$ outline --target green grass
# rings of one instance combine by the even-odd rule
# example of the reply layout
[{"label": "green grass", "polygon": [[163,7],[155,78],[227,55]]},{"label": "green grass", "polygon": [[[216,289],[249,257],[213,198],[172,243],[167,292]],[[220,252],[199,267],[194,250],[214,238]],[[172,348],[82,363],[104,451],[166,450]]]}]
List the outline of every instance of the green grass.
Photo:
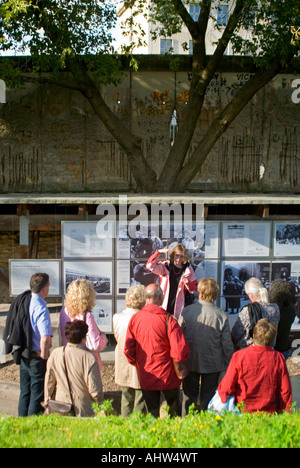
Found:
[{"label": "green grass", "polygon": [[218,416],[210,412],[189,414],[185,419],[175,418],[156,419],[149,415],[136,414],[127,419],[117,416],[97,417],[88,419],[64,418],[56,415],[22,418],[0,417],[0,447],[57,448],[87,448],[91,447],[112,448],[176,448],[233,447],[300,448],[300,413],[276,415],[260,414],[244,414],[240,416],[228,413]]}]

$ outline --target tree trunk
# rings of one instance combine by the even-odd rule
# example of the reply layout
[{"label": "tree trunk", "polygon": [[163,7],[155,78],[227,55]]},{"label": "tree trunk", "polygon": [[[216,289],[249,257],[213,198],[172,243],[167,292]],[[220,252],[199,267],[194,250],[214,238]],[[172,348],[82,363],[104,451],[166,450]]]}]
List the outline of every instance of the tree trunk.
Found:
[{"label": "tree trunk", "polygon": [[95,83],[90,77],[83,64],[74,60],[69,60],[68,64],[75,80],[79,85],[79,90],[88,101],[96,114],[104,125],[126,153],[132,174],[136,182],[138,191],[151,193],[154,190],[157,179],[156,173],[148,163],[144,156],[142,146],[142,139],[133,134],[129,128],[120,120],[118,116],[113,113],[103,99]]},{"label": "tree trunk", "polygon": [[197,148],[178,175],[169,192],[184,192],[200,170],[208,155],[215,144],[233,121],[240,113],[257,92],[261,89],[272,79],[277,75],[281,68],[280,59],[275,59],[268,69],[262,69],[255,74],[238,93],[219,115],[215,119],[211,126],[200,142]]}]

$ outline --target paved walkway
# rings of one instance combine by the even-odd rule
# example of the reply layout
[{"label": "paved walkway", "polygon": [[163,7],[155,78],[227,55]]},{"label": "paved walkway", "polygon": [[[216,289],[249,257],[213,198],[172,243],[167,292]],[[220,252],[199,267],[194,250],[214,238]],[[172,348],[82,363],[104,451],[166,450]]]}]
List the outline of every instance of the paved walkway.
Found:
[{"label": "paved walkway", "polygon": [[[19,390],[19,383],[11,382],[0,382],[0,415],[6,415],[10,416],[17,417],[18,408]],[[300,375],[298,376],[292,376],[291,379],[293,394],[293,400],[296,404],[296,408],[300,411]],[[104,364],[114,363],[114,351],[110,350],[106,350],[108,351],[101,353],[102,360]]]},{"label": "paved walkway", "polygon": [[[17,410],[19,394],[19,384],[12,382],[0,382],[0,414],[3,415],[17,416]],[[296,407],[300,410],[300,375],[298,376],[291,377],[293,392],[293,399],[296,403]],[[52,312],[51,317],[54,335],[54,347],[59,346],[58,332],[59,328],[59,314]],[[2,337],[6,319],[6,307],[1,305],[0,306],[0,364],[1,362],[1,354],[3,342],[1,339]],[[114,364],[114,348],[108,348],[101,353],[101,357],[104,364]],[[298,324],[298,318],[293,325],[293,332],[300,331],[300,324]],[[229,316],[230,320],[232,326],[237,316]],[[2,362],[6,362],[6,358],[2,356]]]}]

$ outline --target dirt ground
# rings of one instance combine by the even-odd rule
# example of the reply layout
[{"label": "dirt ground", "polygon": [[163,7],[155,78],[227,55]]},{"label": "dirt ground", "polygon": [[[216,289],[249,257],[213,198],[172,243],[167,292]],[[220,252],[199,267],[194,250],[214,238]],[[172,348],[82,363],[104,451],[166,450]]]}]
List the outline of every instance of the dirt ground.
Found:
[{"label": "dirt ground", "polygon": [[[119,392],[120,388],[115,382],[115,369],[113,364],[104,364],[102,374],[101,372],[102,378],[103,388],[104,392]],[[15,382],[19,382],[19,366],[10,363],[0,365],[0,381],[10,382],[9,381]],[[300,375],[300,357],[296,358],[288,359],[287,364],[289,372],[291,376]]]},{"label": "dirt ground", "polygon": [[[102,377],[103,389],[105,399],[109,399],[113,400],[113,406],[116,413],[120,415],[121,403],[121,391],[119,386],[115,382],[115,378],[114,365],[110,364],[103,365]],[[6,386],[2,387],[5,392],[9,394],[9,389],[7,388],[10,382],[17,384],[19,383],[19,373],[20,367],[12,363],[8,363],[0,365],[0,383],[7,384]],[[0,400],[4,396],[0,395]],[[5,400],[7,398],[5,394]]]}]

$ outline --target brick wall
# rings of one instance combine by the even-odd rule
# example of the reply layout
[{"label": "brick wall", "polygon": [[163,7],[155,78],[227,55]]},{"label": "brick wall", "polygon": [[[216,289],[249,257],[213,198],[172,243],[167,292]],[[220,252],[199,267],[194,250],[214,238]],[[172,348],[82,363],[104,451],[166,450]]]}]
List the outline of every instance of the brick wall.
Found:
[{"label": "brick wall", "polygon": [[[28,85],[23,89],[7,90],[7,104],[1,104],[0,125],[0,193],[23,192],[46,193],[95,192],[128,192],[135,187],[125,153],[101,123],[80,93],[51,86]],[[300,107],[292,101],[294,75],[279,75],[256,95],[213,148],[200,173],[196,174],[190,189],[197,191],[287,192],[299,194],[300,188],[299,168],[300,128]],[[142,139],[146,158],[159,174],[170,147],[170,124],[173,111],[176,105],[180,123],[185,114],[190,75],[188,71],[174,73],[170,71],[141,71],[126,75],[119,87],[109,86],[103,89],[103,96],[109,105]],[[243,72],[220,72],[215,75],[210,84],[191,147],[191,151],[199,142],[220,109],[249,78],[250,74]]]},{"label": "brick wall", "polygon": [[[22,258],[22,252],[19,243],[19,233],[14,233],[0,232],[1,245],[0,252],[0,266],[7,275],[9,275],[9,259],[18,259]],[[38,258],[41,259],[50,259],[61,258],[61,237],[60,232],[41,232],[39,241]],[[8,289],[0,282],[0,303],[10,303],[13,298],[10,298]]]}]

